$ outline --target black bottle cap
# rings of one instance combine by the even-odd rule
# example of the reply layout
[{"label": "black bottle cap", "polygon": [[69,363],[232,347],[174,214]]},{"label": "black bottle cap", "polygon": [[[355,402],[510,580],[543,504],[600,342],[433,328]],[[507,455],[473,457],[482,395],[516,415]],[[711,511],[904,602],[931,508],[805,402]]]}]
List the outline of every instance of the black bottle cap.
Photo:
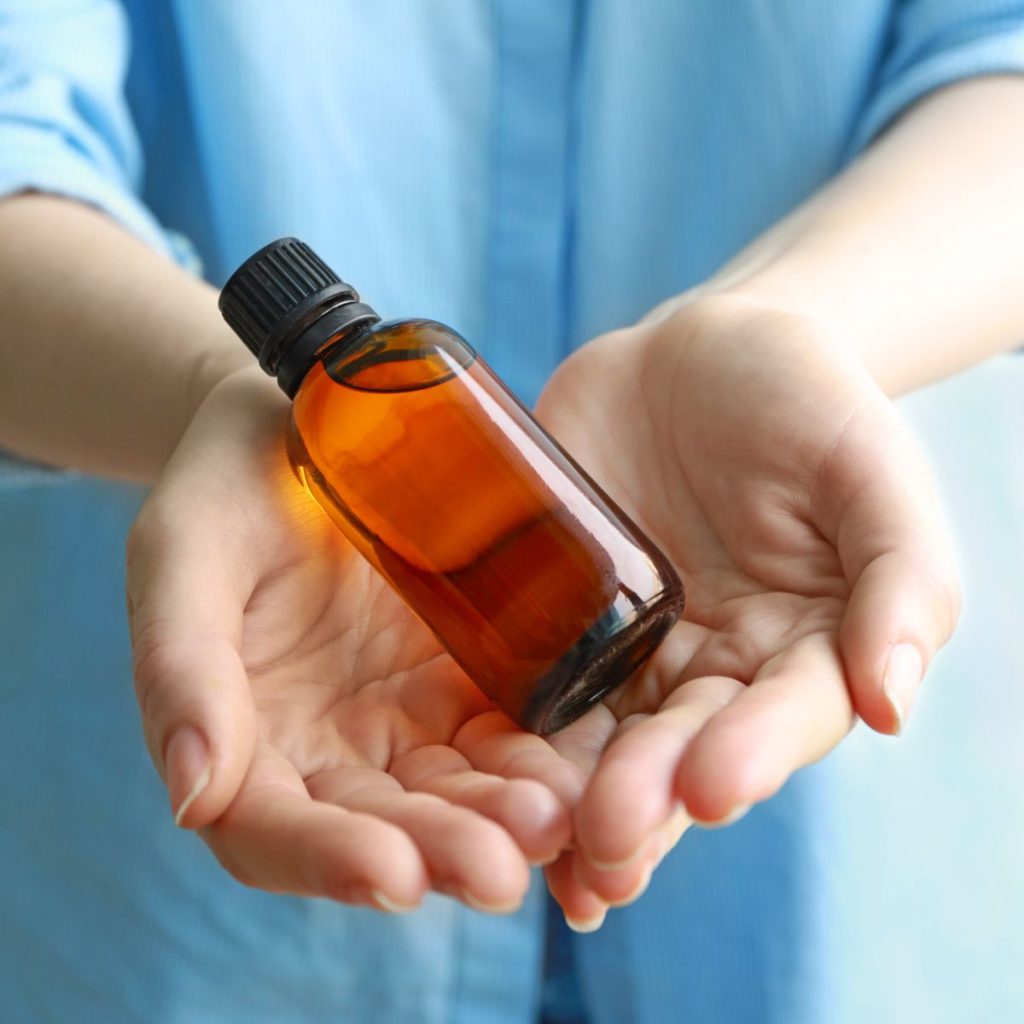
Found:
[{"label": "black bottle cap", "polygon": [[337,276],[308,245],[293,237],[285,237],[268,244],[250,257],[234,272],[222,289],[218,304],[224,319],[257,358],[264,371],[276,377],[288,395],[293,395],[314,353],[313,342],[318,346],[328,339],[323,329],[310,333],[309,328],[329,315],[331,334],[354,322],[377,322],[379,318],[372,309],[360,303],[357,291]]}]

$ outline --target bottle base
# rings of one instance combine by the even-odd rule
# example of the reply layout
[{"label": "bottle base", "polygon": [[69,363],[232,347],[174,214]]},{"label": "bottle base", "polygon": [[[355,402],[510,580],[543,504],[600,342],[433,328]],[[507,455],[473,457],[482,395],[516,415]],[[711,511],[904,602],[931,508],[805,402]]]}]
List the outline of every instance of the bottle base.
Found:
[{"label": "bottle base", "polygon": [[608,693],[626,681],[659,645],[681,614],[684,602],[682,592],[670,593],[660,596],[627,620],[614,613],[599,619],[556,664],[538,684],[532,697],[520,717],[520,724],[529,731],[545,735],[557,732],[578,718]]}]

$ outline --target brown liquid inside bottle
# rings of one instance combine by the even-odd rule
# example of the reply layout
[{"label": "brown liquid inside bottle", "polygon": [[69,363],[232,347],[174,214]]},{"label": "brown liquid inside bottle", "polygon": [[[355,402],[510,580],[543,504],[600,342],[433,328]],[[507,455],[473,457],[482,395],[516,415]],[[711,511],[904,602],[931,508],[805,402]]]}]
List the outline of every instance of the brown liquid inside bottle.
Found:
[{"label": "brown liquid inside bottle", "polygon": [[433,320],[410,320],[385,324],[300,241],[283,238],[251,257],[225,286],[220,303],[226,319],[294,400],[288,435],[289,455],[300,479],[354,546],[380,571],[482,691],[523,727],[546,734],[562,728],[625,679],[654,649],[683,610],[683,587],[667,559],[551,438],[457,333]]},{"label": "brown liquid inside bottle", "polygon": [[393,585],[479,687],[523,726],[542,732],[556,731],[628,676],[676,620],[681,606],[681,586],[664,558],[574,464],[454,331],[427,320],[374,326],[312,367],[295,397],[289,448],[301,479],[339,527]]}]

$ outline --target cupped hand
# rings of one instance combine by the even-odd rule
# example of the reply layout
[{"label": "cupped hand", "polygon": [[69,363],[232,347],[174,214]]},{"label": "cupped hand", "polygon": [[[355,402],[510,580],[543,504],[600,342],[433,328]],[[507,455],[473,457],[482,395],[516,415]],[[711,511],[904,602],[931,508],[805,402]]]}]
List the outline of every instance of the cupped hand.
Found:
[{"label": "cupped hand", "polygon": [[667,553],[688,589],[684,618],[640,673],[552,741],[590,777],[574,819],[577,849],[548,868],[549,884],[571,919],[599,921],[605,904],[636,898],[654,866],[690,820],[726,824],[779,789],[793,771],[820,758],[842,740],[858,716],[881,733],[897,733],[905,723],[926,666],[954,629],[959,607],[958,583],[927,467],[901,417],[842,340],[818,323],[724,296],[700,299],[657,322],[603,336],[572,355],[555,374],[538,405],[543,423]]},{"label": "cupped hand", "polygon": [[224,866],[247,885],[394,910],[414,907],[430,887],[480,908],[503,912],[517,907],[528,885],[529,863],[553,859],[570,839],[570,809],[582,788],[582,775],[543,740],[522,731],[493,709],[398,598],[344,539],[295,480],[288,467],[283,442],[288,403],[259,371],[244,371],[217,385],[201,408],[141,512],[129,538],[127,586],[137,689],[147,744],[169,790],[176,819],[200,832]]}]

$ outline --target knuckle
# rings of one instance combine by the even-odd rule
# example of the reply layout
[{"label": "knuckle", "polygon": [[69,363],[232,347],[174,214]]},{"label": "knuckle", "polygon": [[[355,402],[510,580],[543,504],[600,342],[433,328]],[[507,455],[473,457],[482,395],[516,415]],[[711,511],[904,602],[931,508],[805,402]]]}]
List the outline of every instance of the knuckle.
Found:
[{"label": "knuckle", "polygon": [[268,888],[260,882],[256,872],[245,862],[239,834],[229,826],[226,816],[199,830],[199,834],[223,870],[238,883],[247,888]]},{"label": "knuckle", "polygon": [[225,868],[228,874],[238,883],[244,887],[250,889],[257,889],[261,888],[255,876],[237,862],[233,860],[229,860]]},{"label": "knuckle", "polygon": [[167,532],[166,525],[158,514],[153,511],[153,506],[147,503],[139,513],[128,532],[125,543],[125,552],[126,564],[129,572],[136,570],[148,554],[161,543]]},{"label": "knuckle", "polygon": [[172,645],[164,634],[164,625],[159,619],[151,619],[139,627],[133,639],[133,671],[137,685],[148,685],[164,677],[172,666],[173,658]]},{"label": "knuckle", "polygon": [[168,682],[173,676],[178,659],[174,644],[163,635],[162,623],[158,620],[153,620],[142,626],[137,632],[133,642],[133,681],[136,695],[144,723],[150,723],[158,718]]},{"label": "knuckle", "polygon": [[256,889],[260,887],[255,875],[234,855],[226,850],[222,844],[207,841],[216,859],[225,872],[233,879],[245,888]]},{"label": "knuckle", "polygon": [[169,525],[161,515],[151,510],[148,503],[139,514],[126,535],[124,546],[125,585],[129,620],[132,624],[139,606],[143,600],[153,565],[153,556],[166,546],[171,536]]},{"label": "knuckle", "polygon": [[338,862],[324,867],[321,874],[321,886],[323,894],[330,899],[341,902],[347,902],[354,886],[369,886],[369,881],[358,872],[354,872],[350,865]]}]

